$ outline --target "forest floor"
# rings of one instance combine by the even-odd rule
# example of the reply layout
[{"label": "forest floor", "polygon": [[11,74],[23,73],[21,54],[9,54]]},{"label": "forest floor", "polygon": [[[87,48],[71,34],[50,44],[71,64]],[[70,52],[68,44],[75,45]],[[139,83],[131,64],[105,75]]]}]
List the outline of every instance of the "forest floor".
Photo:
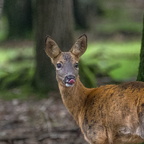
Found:
[{"label": "forest floor", "polygon": [[84,139],[83,136],[80,131],[73,119],[64,106],[60,98],[59,94],[57,94],[59,96],[55,96],[56,94],[51,94],[53,95],[46,99],[36,100],[31,99],[26,101],[22,100],[15,99],[11,101],[8,101],[0,100],[0,144],[87,144]]}]

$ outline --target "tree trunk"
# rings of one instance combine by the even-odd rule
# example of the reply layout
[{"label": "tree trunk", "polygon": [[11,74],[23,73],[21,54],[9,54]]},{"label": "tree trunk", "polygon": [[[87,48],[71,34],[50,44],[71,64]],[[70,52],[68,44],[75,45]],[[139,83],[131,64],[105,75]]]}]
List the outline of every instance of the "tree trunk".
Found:
[{"label": "tree trunk", "polygon": [[73,22],[72,5],[72,1],[70,0],[36,0],[36,12],[37,10],[36,19],[36,67],[36,71],[34,79],[34,85],[39,89],[43,91],[48,91],[57,90],[57,84],[55,76],[55,72],[54,68],[51,63],[49,58],[46,55],[44,51],[44,40],[46,36],[47,35],[51,36],[57,43],[62,50],[65,51],[69,50],[73,43]]},{"label": "tree trunk", "polygon": [[32,9],[31,0],[5,0],[4,3],[4,11],[6,16],[8,20],[8,38],[23,38],[28,36],[32,30]]},{"label": "tree trunk", "polygon": [[104,15],[104,11],[102,6],[101,5],[101,0],[93,0],[87,1],[89,0],[85,1],[87,0],[73,0],[74,8],[74,14],[76,26],[77,29],[89,29],[92,23],[95,23],[93,22],[97,21],[97,17],[100,16]]},{"label": "tree trunk", "polygon": [[137,78],[138,81],[144,81],[144,16],[143,18],[143,26],[142,39],[141,46],[140,59],[139,70]]}]

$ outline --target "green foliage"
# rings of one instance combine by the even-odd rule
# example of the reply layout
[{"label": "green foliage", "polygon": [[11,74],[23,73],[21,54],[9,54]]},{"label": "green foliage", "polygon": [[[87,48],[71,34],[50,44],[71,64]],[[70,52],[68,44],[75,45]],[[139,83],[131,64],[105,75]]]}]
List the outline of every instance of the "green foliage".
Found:
[{"label": "green foliage", "polygon": [[8,32],[8,28],[7,21],[6,17],[2,16],[4,17],[1,17],[0,22],[0,41],[2,41],[6,39]]},{"label": "green foliage", "polygon": [[136,78],[138,69],[139,58],[140,42],[134,41],[132,42],[100,42],[94,43],[90,45],[89,46],[86,53],[85,53],[81,59],[82,61],[82,72],[86,74],[88,77],[90,82],[90,86],[95,86],[96,82],[96,76],[98,76],[100,74],[104,76],[106,75],[109,76],[116,81],[123,81],[131,79]]},{"label": "green foliage", "polygon": [[0,85],[1,83],[1,87],[0,89],[6,89],[18,87],[24,85],[29,85],[29,87],[32,81],[33,72],[34,71],[29,69],[29,68],[23,68],[20,70],[18,70],[12,73],[8,73],[1,75],[1,80]]},{"label": "green foliage", "polygon": [[6,49],[2,49],[1,47],[0,52],[1,61],[0,66],[0,89],[8,89],[17,87],[25,85],[30,85],[31,83],[34,72],[34,61],[33,57],[32,50],[31,48],[18,48],[12,49],[14,48]]},{"label": "green foliage", "polygon": [[139,81],[144,81],[144,16],[143,18],[143,25],[142,38],[141,47],[140,58],[139,69],[137,79]]},{"label": "green foliage", "polygon": [[80,63],[80,68],[79,66],[80,72],[80,78],[82,82],[83,82],[86,87],[91,87],[96,85],[96,77],[91,65],[89,65],[85,64],[82,60]]}]

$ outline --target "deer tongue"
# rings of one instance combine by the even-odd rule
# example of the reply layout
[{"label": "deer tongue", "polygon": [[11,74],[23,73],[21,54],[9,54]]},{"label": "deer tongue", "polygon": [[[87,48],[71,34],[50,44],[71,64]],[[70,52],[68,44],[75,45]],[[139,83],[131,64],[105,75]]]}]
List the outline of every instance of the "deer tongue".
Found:
[{"label": "deer tongue", "polygon": [[74,79],[70,79],[68,83],[71,84],[75,83],[75,80]]}]

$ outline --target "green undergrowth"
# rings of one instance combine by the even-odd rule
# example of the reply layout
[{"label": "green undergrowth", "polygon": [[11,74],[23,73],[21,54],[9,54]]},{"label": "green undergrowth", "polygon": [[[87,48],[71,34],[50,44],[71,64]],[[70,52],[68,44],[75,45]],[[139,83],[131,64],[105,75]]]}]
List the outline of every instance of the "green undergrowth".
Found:
[{"label": "green undergrowth", "polygon": [[[136,79],[138,70],[139,61],[140,45],[140,41],[135,41],[119,42],[101,41],[102,42],[97,42],[90,44],[89,45],[86,53],[82,56],[82,60],[85,66],[91,67],[91,69],[93,69],[95,74],[96,74],[102,73],[104,75],[109,75],[113,79],[117,81],[123,81],[132,79]],[[91,75],[92,79],[94,79],[93,70]]]},{"label": "green undergrowth", "polygon": [[0,91],[0,99],[2,99],[8,101],[13,99],[26,100],[30,99],[35,100],[37,100],[45,98],[49,96],[50,95],[46,93],[42,93],[36,90],[29,86],[24,85],[26,86],[21,86],[9,89],[4,89]]}]

